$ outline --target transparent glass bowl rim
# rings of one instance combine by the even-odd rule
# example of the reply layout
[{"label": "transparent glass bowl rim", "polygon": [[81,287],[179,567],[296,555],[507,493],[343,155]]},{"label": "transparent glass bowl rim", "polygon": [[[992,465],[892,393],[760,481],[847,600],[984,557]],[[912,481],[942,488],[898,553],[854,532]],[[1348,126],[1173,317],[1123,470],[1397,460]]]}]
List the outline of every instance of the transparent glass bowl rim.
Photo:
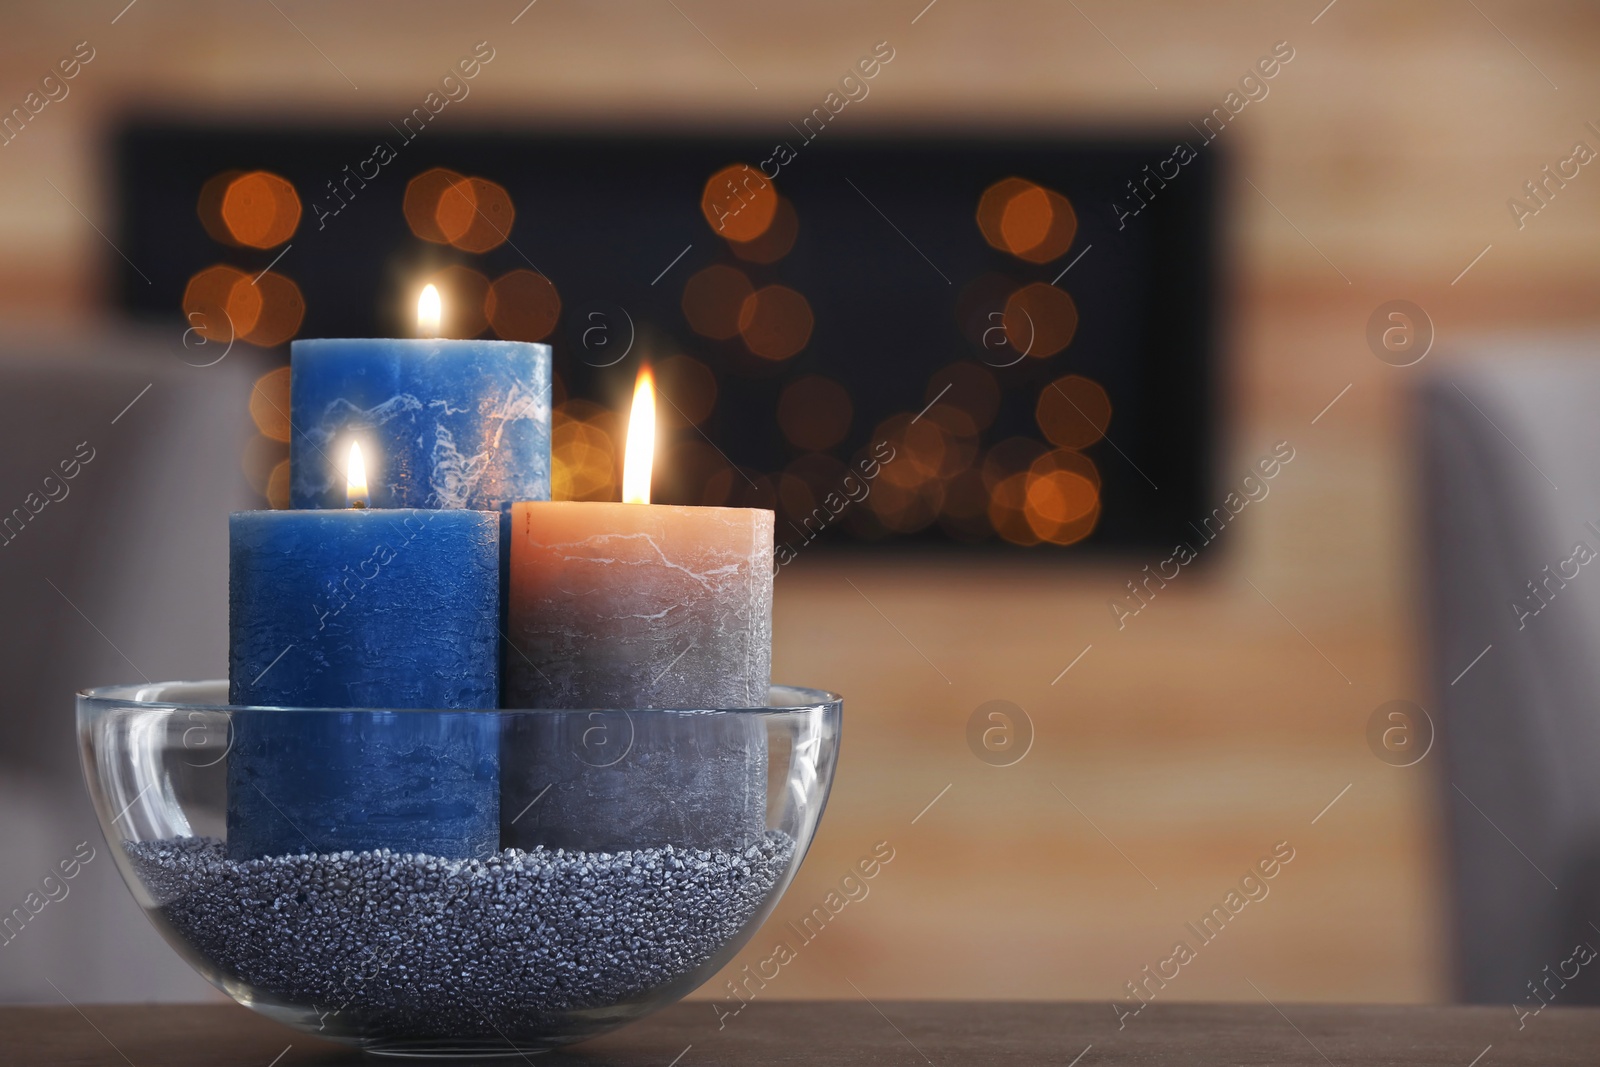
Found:
[{"label": "transparent glass bowl rim", "polygon": [[201,703],[179,700],[161,699],[153,695],[159,692],[228,686],[225,680],[180,681],[117,684],[78,690],[76,695],[85,710],[107,710],[132,704],[150,708],[217,713],[243,711],[293,714],[297,713],[472,714],[527,715],[614,714],[675,716],[714,713],[748,713],[772,716],[808,715],[824,709],[838,710],[844,699],[838,694],[823,690],[775,684],[770,686],[769,705],[753,707],[724,708],[692,707],[610,708],[443,708],[325,707],[261,706]]}]

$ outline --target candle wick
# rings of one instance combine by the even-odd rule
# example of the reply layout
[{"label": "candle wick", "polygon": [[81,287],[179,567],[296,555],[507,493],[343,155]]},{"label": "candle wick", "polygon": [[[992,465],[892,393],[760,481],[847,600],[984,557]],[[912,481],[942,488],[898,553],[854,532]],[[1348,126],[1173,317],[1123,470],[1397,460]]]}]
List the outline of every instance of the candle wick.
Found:
[{"label": "candle wick", "polygon": [[366,502],[361,500],[355,500],[350,503],[349,507],[352,509],[365,509],[367,506]]}]

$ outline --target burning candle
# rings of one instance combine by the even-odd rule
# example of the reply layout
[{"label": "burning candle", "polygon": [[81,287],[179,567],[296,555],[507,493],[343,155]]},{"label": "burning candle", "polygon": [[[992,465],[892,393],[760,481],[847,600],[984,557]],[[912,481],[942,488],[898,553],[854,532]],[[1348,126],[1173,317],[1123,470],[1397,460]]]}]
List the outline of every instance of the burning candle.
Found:
[{"label": "burning candle", "polygon": [[[236,512],[230,519],[230,703],[261,707],[419,709],[486,709],[497,703],[500,515],[472,510],[370,509],[363,450],[354,440],[347,447],[345,510]],[[473,711],[445,714],[400,711],[357,715],[332,711],[246,711],[235,712],[228,768],[228,850],[235,860],[302,852],[387,849],[455,858],[489,853],[498,849],[498,716]]]},{"label": "burning candle", "polygon": [[[676,708],[707,709],[764,707],[770,684],[773,512],[758,509],[670,506],[649,503],[655,432],[653,384],[647,370],[639,378],[628,428],[621,502],[516,502],[512,508],[505,703],[509,707],[585,709]],[[547,846],[602,850],[660,844],[707,848],[745,845],[765,831],[765,724],[758,718],[729,715],[701,735],[710,751],[684,752],[656,719],[609,719],[602,727],[574,716],[521,719],[503,749],[502,844],[512,847]]]},{"label": "burning candle", "polygon": [[[344,455],[344,441],[364,442],[369,460],[369,505],[375,508],[469,509],[501,512],[500,587],[505,590],[510,503],[519,500],[550,499],[551,351],[549,345],[491,340],[439,340],[442,304],[437,288],[424,285],[417,302],[418,339],[309,339],[291,345],[291,506],[298,508],[343,508],[343,477],[332,461]],[[495,616],[503,628],[507,605],[502,597]]]},{"label": "burning candle", "polygon": [[418,299],[418,339],[304,339],[291,344],[291,506],[298,508],[343,508],[343,442],[357,438],[367,447],[372,508],[405,507],[501,511],[513,500],[548,500],[551,408],[551,350],[548,345],[494,340],[439,340],[441,306],[437,289],[428,284]]}]

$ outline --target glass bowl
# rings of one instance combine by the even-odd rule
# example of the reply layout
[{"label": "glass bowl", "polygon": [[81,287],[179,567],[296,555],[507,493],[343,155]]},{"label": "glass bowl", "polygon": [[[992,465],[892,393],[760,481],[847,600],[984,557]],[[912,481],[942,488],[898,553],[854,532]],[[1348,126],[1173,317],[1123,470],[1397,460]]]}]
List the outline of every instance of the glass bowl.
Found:
[{"label": "glass bowl", "polygon": [[235,1000],[289,1026],[381,1054],[457,1056],[518,1055],[589,1038],[672,1003],[711,977],[747,942],[786,889],[816,832],[835,769],[843,703],[834,693],[774,686],[768,707],[739,709],[416,711],[227,707],[225,681],[106,686],[77,694],[77,724],[88,788],[118,869],[148,917],[189,964]]}]

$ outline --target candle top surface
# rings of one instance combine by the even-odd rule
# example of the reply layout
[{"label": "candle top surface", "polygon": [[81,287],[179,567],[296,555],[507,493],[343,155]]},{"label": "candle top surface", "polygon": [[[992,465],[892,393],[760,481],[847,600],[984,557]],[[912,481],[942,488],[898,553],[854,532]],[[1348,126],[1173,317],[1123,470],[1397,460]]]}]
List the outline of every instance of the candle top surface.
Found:
[{"label": "candle top surface", "polygon": [[[229,512],[230,523],[255,521],[264,516],[275,516],[280,521],[294,521],[311,522],[315,519],[330,521],[329,516],[365,516],[365,519],[339,518],[339,522],[356,521],[379,522],[386,518],[396,522],[411,518],[423,519],[430,525],[436,522],[495,525],[489,522],[498,512],[488,509],[458,509],[345,507],[339,508],[295,509],[251,509]],[[437,515],[454,517],[433,518]]]},{"label": "candle top surface", "polygon": [[302,353],[314,355],[327,352],[338,352],[342,350],[365,351],[395,347],[422,350],[432,349],[455,352],[475,348],[487,351],[550,350],[550,345],[543,343],[481,338],[454,338],[434,337],[428,338],[402,337],[398,338],[314,338],[296,339],[291,342],[291,358],[299,357]]},{"label": "candle top surface", "polygon": [[645,515],[666,512],[689,512],[709,516],[723,514],[728,517],[760,515],[775,516],[775,511],[769,508],[717,505],[658,503],[638,504],[620,501],[567,500],[547,501],[516,501],[513,506],[519,508],[526,506],[544,509],[551,508],[577,511],[584,508],[584,514],[596,514],[588,509],[602,508],[627,509],[624,514],[638,514],[641,518]]}]

